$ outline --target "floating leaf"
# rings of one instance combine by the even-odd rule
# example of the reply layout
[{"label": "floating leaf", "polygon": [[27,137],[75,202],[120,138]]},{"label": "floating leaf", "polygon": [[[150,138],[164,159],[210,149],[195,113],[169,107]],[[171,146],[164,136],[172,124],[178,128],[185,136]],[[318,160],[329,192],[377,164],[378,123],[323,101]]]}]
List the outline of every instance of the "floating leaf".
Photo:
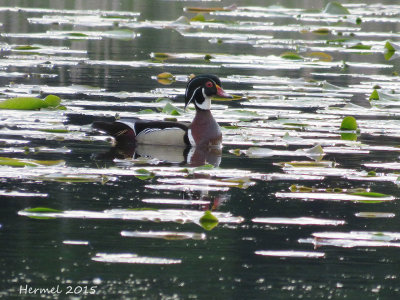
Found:
[{"label": "floating leaf", "polygon": [[11,98],[0,102],[0,109],[4,109],[25,110],[34,110],[44,108],[52,107],[56,107],[60,104],[61,100],[58,96],[50,95],[43,100],[38,98],[32,97],[21,97]]},{"label": "floating leaf", "polygon": [[214,58],[214,57],[209,54],[206,54],[204,57],[205,60],[208,61]]},{"label": "floating leaf", "polygon": [[322,35],[326,35],[330,33],[330,30],[326,28],[318,28],[320,29],[313,30],[312,33]]},{"label": "floating leaf", "polygon": [[16,46],[12,48],[15,50],[23,51],[32,50],[37,50],[42,48],[38,46],[24,45],[20,45],[22,46]]},{"label": "floating leaf", "polygon": [[350,130],[354,131],[357,130],[357,123],[355,118],[351,116],[346,116],[342,121],[340,128],[342,130]]},{"label": "floating leaf", "polygon": [[74,37],[88,37],[88,35],[80,32],[68,32],[70,33],[66,33],[67,36]]},{"label": "floating leaf", "polygon": [[135,171],[138,175],[135,175],[135,177],[141,180],[148,180],[154,178],[155,174],[154,173],[149,171],[145,169],[139,169]]},{"label": "floating leaf", "polygon": [[162,110],[162,113],[169,114],[174,116],[178,116],[184,113],[185,112],[181,109],[176,107],[170,103],[167,103]]},{"label": "floating leaf", "polygon": [[379,100],[379,94],[377,90],[375,88],[374,90],[371,94],[369,98],[369,100]]},{"label": "floating leaf", "polygon": [[384,46],[385,50],[384,56],[386,60],[391,60],[389,59],[397,58],[399,55],[396,53],[400,52],[400,44],[393,43],[392,41],[387,41]]},{"label": "floating leaf", "polygon": [[349,15],[350,13],[348,9],[344,7],[340,3],[335,1],[336,2],[330,2],[328,3],[323,11],[323,13],[337,15]]},{"label": "floating leaf", "polygon": [[23,210],[26,212],[38,212],[42,213],[53,212],[51,213],[56,212],[61,212],[61,210],[57,210],[52,208],[42,207],[37,207],[33,208],[28,208]]},{"label": "floating leaf", "polygon": [[351,193],[351,195],[355,195],[367,197],[372,197],[376,198],[383,197],[390,197],[390,195],[380,193],[372,192],[358,192],[354,193]]},{"label": "floating leaf", "polygon": [[198,13],[197,15],[190,19],[191,23],[192,21],[197,22],[204,22],[206,21],[204,15],[202,13]]},{"label": "floating leaf", "polygon": [[51,133],[69,133],[70,131],[66,129],[38,129],[38,131],[46,132]]},{"label": "floating leaf", "polygon": [[312,53],[307,53],[307,56],[310,57],[318,59],[320,61],[326,62],[330,62],[333,61],[333,57],[330,55],[326,53],[322,52],[310,52]]},{"label": "floating leaf", "polygon": [[150,54],[150,58],[151,57],[157,60],[161,61],[175,57],[173,55],[166,53],[155,52],[154,54],[154,52]]},{"label": "floating leaf", "polygon": [[171,73],[167,72],[162,72],[164,73],[161,73],[157,75],[157,79],[167,79],[174,80],[175,78]]},{"label": "floating leaf", "polygon": [[218,218],[214,216],[211,212],[212,211],[207,210],[204,214],[199,220],[200,223],[203,228],[207,230],[211,230],[218,225]]},{"label": "floating leaf", "polygon": [[280,57],[284,59],[295,60],[303,60],[303,57],[296,53],[292,52],[285,52],[281,54]]},{"label": "floating leaf", "polygon": [[23,210],[24,212],[31,213],[38,213],[43,215],[37,216],[33,216],[35,215],[30,216],[28,215],[29,218],[43,220],[54,219],[55,217],[50,216],[46,216],[46,213],[58,213],[63,211],[45,207],[36,207],[34,208],[28,208]]},{"label": "floating leaf", "polygon": [[359,43],[356,45],[350,46],[349,49],[353,49],[366,50],[371,50],[372,46],[368,45],[365,45],[361,43]]},{"label": "floating leaf", "polygon": [[139,114],[149,114],[156,113],[151,109],[143,109],[137,112]]},{"label": "floating leaf", "polygon": [[44,166],[50,166],[62,164],[65,162],[62,160],[48,161],[34,160],[24,159],[20,159],[4,157],[0,157],[0,165],[4,165],[14,167],[28,167],[26,166],[32,167],[36,167],[41,165]]}]

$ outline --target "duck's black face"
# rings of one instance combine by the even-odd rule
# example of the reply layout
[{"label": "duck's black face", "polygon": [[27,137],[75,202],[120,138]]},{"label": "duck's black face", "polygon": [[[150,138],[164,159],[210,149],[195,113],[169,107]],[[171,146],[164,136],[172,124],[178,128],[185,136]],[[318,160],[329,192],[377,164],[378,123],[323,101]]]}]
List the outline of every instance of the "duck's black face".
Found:
[{"label": "duck's black face", "polygon": [[226,93],[220,86],[221,82],[220,82],[219,78],[214,75],[199,75],[190,80],[187,86],[185,98],[185,108],[189,103],[194,102],[196,109],[203,110],[209,110],[211,103],[211,97],[216,96],[227,98],[232,98],[232,96]]}]

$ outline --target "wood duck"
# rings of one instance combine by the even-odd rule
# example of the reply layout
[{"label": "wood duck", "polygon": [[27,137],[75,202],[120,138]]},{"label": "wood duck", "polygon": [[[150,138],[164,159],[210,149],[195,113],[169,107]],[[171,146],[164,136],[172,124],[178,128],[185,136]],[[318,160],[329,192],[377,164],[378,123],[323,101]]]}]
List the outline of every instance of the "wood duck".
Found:
[{"label": "wood duck", "polygon": [[161,121],[154,121],[142,120],[137,118],[129,119],[123,119],[113,122],[104,122],[98,121],[93,123],[93,127],[114,137],[117,144],[155,145],[172,146],[210,147],[217,147],[221,145],[222,139],[222,134],[219,126],[210,111],[211,101],[211,97],[216,96],[226,98],[232,98],[232,96],[226,93],[221,87],[220,79],[214,75],[198,75],[189,81],[186,88],[185,97],[185,108],[192,102],[196,109],[196,114],[191,124],[189,125],[177,122]]}]

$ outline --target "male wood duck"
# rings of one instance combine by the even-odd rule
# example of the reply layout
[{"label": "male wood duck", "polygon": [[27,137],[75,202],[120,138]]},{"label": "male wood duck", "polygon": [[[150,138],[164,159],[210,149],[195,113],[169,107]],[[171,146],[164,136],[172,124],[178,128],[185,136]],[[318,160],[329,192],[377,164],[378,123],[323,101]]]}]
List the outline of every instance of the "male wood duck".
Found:
[{"label": "male wood duck", "polygon": [[196,114],[191,124],[187,125],[183,123],[164,121],[154,121],[142,120],[137,118],[129,119],[123,119],[113,122],[94,122],[93,127],[114,137],[118,144],[135,144],[173,146],[208,147],[217,147],[221,145],[222,139],[222,134],[219,126],[210,111],[211,101],[211,97],[216,96],[226,98],[232,98],[232,96],[226,93],[221,87],[221,81],[216,75],[198,75],[190,80],[187,85],[185,95],[185,108],[192,102],[196,109]]}]

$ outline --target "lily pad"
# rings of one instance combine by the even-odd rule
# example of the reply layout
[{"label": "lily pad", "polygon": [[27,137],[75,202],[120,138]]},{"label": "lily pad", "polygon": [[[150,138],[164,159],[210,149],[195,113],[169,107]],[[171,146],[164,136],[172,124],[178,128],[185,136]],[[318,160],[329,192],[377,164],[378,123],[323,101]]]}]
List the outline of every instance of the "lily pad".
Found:
[{"label": "lily pad", "polygon": [[219,221],[218,220],[217,216],[216,218],[209,210],[204,213],[204,214],[199,220],[200,224],[203,228],[207,230],[211,230],[217,226]]},{"label": "lily pad", "polygon": [[62,160],[57,160],[53,161],[53,160],[46,161],[38,160],[20,159],[5,157],[0,157],[0,165],[2,165],[14,167],[30,167],[45,166],[49,166],[58,165],[64,163],[64,161]]},{"label": "lily pad", "polygon": [[334,1],[336,2],[330,2],[328,3],[323,11],[323,13],[337,15],[349,15],[350,13],[348,9],[344,7],[341,3]]},{"label": "lily pad", "polygon": [[350,130],[354,131],[357,130],[357,123],[355,118],[351,116],[346,116],[342,121],[340,128],[342,130]]},{"label": "lily pad", "polygon": [[33,97],[21,97],[11,98],[0,102],[0,109],[26,110],[34,110],[51,107],[56,107],[60,104],[61,100],[58,96],[52,95],[48,95],[45,99],[41,99]]},{"label": "lily pad", "polygon": [[155,174],[154,173],[149,171],[145,169],[139,169],[135,171],[138,174],[134,176],[141,180],[149,180],[153,178],[154,178]]},{"label": "lily pad", "polygon": [[303,60],[303,57],[296,53],[292,52],[285,52],[281,54],[280,57],[284,59],[293,60]]}]

